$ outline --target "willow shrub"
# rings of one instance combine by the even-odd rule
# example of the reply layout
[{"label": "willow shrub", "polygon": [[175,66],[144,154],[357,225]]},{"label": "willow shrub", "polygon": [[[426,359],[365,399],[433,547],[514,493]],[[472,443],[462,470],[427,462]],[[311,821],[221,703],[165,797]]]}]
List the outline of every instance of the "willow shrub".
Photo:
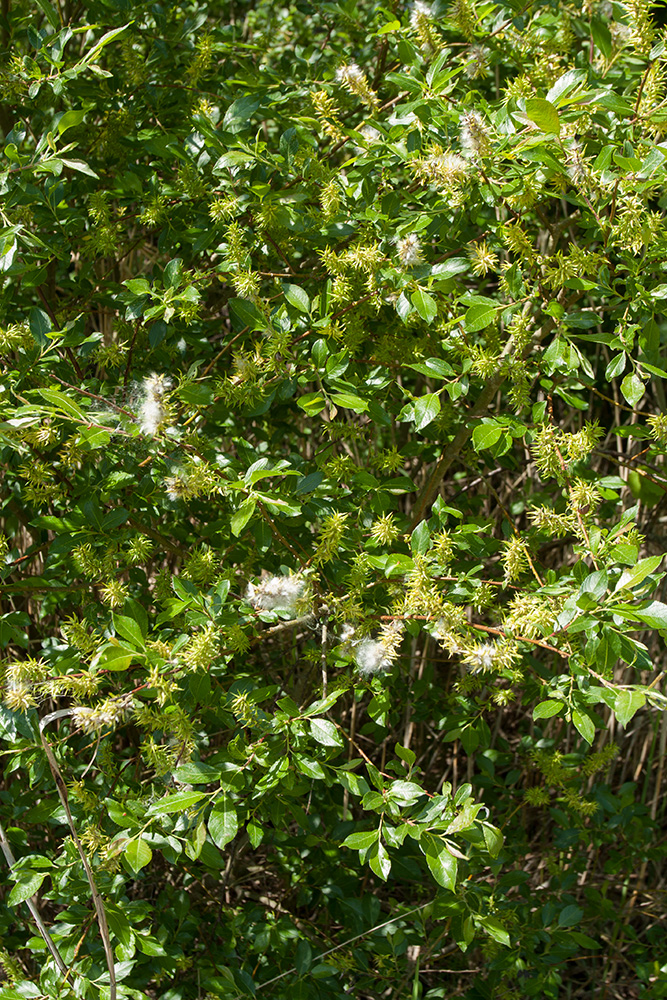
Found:
[{"label": "willow shrub", "polygon": [[[665,489],[664,303],[667,293],[665,42],[644,1],[521,4],[520,0],[384,7],[371,2],[143,3],[127,0],[10,2],[2,11],[1,453],[2,457],[2,848],[9,867],[0,917],[4,998],[71,997],[381,997],[590,996],[603,979],[645,996],[666,996],[665,947],[641,892],[662,870],[657,756],[667,604],[660,602],[660,507]],[[640,757],[623,728],[646,737]],[[619,746],[633,759],[619,781]]]}]

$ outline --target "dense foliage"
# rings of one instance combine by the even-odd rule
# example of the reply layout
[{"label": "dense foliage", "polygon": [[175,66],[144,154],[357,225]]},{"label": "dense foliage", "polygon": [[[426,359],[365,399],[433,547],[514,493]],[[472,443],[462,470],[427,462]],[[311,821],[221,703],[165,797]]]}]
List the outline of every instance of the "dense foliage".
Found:
[{"label": "dense foliage", "polygon": [[665,496],[667,288],[667,46],[645,0],[380,4],[370,0],[153,4],[136,0],[5,0],[2,6],[0,385],[2,663],[0,845],[8,866],[0,913],[1,998],[367,997],[667,997],[663,767],[667,741],[663,672],[667,608],[661,597]]}]

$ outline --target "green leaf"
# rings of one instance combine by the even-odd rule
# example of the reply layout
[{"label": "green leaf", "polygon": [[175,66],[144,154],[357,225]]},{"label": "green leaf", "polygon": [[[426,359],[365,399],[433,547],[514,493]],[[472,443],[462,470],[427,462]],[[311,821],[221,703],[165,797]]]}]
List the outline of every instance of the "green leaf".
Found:
[{"label": "green leaf", "polygon": [[324,698],[317,700],[301,713],[303,717],[313,716],[329,710],[341,697],[344,693],[343,689],[339,689],[331,692]]},{"label": "green leaf", "polygon": [[9,906],[17,906],[21,903],[30,898],[38,891],[47,875],[47,872],[34,872],[21,876],[11,890],[7,901]]},{"label": "green leaf", "polygon": [[624,352],[619,354],[611,360],[607,366],[605,373],[605,379],[610,380],[622,374],[625,369],[627,360],[627,356]]},{"label": "green leaf", "polygon": [[458,257],[452,258],[434,265],[431,269],[432,275],[442,278],[449,279],[457,274],[469,271],[471,263],[469,259],[464,257]]},{"label": "green leaf", "polygon": [[502,832],[494,826],[483,821],[482,826],[482,831],[487,849],[492,858],[497,858],[504,844],[504,838]]},{"label": "green leaf", "polygon": [[613,50],[613,41],[609,27],[604,21],[599,18],[593,18],[591,22],[591,32],[595,44],[606,60],[609,59]]},{"label": "green leaf", "polygon": [[608,588],[608,575],[605,569],[590,574],[582,581],[577,594],[577,606],[585,610],[597,604],[602,600],[606,593]]},{"label": "green leaf", "polygon": [[350,409],[357,413],[365,413],[368,409],[368,403],[360,397],[354,394],[346,392],[332,394],[331,399],[335,406]]},{"label": "green leaf", "polygon": [[239,125],[245,125],[249,123],[251,117],[261,104],[261,97],[254,95],[246,95],[232,102],[226,112],[223,121],[223,127],[231,131],[237,131]]},{"label": "green leaf", "polygon": [[112,618],[116,634],[120,635],[141,650],[145,649],[144,637],[138,623],[133,619],[126,616],[113,613]]},{"label": "green leaf", "polygon": [[573,904],[567,906],[559,913],[558,920],[558,927],[573,927],[580,923],[581,920],[584,915],[584,911],[579,907]]},{"label": "green leaf", "polygon": [[436,358],[430,358],[425,361],[416,363],[411,363],[406,365],[407,368],[428,376],[443,379],[451,377],[455,374],[454,370],[446,361]]},{"label": "green leaf", "polygon": [[423,788],[417,783],[398,779],[392,783],[389,790],[389,799],[404,807],[414,804],[419,799],[426,794]]},{"label": "green leaf", "polygon": [[67,415],[83,423],[87,423],[88,417],[80,407],[59,390],[45,387],[37,390],[42,398],[51,403]]},{"label": "green leaf", "polygon": [[340,736],[336,727],[333,723],[327,720],[319,718],[310,719],[310,725],[311,733],[315,740],[321,744],[327,746],[343,746],[343,741]]},{"label": "green leaf", "polygon": [[251,819],[247,824],[246,830],[251,844],[253,848],[257,848],[262,843],[264,836],[264,828],[255,820]]},{"label": "green leaf", "polygon": [[373,872],[384,881],[386,881],[391,871],[391,862],[385,848],[379,840],[369,849],[366,859]]},{"label": "green leaf", "polygon": [[186,843],[185,848],[186,855],[192,860],[196,860],[200,855],[206,841],[207,831],[206,824],[201,820],[190,838]]},{"label": "green leaf", "polygon": [[602,943],[579,931],[570,929],[569,932],[568,937],[587,950],[598,950],[603,947]]},{"label": "green leaf", "polygon": [[42,348],[48,346],[50,342],[48,335],[51,331],[52,327],[51,320],[44,310],[34,306],[30,311],[29,318],[29,325],[30,331],[36,343]]},{"label": "green leaf", "polygon": [[131,869],[137,873],[152,861],[152,853],[151,849],[141,836],[130,841],[125,848],[124,854]]},{"label": "green leaf", "polygon": [[638,710],[645,706],[646,700],[645,694],[641,691],[622,690],[617,692],[614,703],[614,712],[620,724],[625,728],[634,716]]},{"label": "green leaf", "polygon": [[176,812],[183,812],[199,802],[206,797],[206,793],[202,792],[183,790],[167,796],[152,804],[147,811],[147,815],[151,816],[168,814]]},{"label": "green leaf", "polygon": [[136,944],[141,952],[146,955],[156,957],[167,957],[167,952],[161,943],[155,938],[139,932],[134,939]]},{"label": "green leaf", "polygon": [[560,135],[560,121],[557,109],[550,101],[539,98],[528,98],[525,103],[526,116],[539,127],[544,132]]},{"label": "green leaf", "polygon": [[257,500],[265,504],[269,509],[270,513],[293,517],[298,516],[301,512],[301,506],[297,503],[282,499],[274,493],[270,494],[257,491],[256,496]]},{"label": "green leaf", "polygon": [[230,529],[237,538],[255,513],[256,503],[254,498],[247,498],[233,515],[230,522]]},{"label": "green leaf", "polygon": [[500,921],[496,917],[486,915],[477,919],[478,924],[492,939],[506,947],[510,947],[511,943],[510,936]]},{"label": "green leaf", "polygon": [[62,160],[55,156],[48,156],[48,157],[40,161],[33,169],[35,173],[46,173],[51,174],[54,176],[59,176],[62,174],[63,164]]},{"label": "green leaf", "polygon": [[230,167],[247,164],[252,162],[253,156],[244,150],[233,149],[224,154],[217,160],[212,169],[213,174],[225,171]]},{"label": "green leaf", "polygon": [[199,593],[195,585],[189,580],[175,576],[172,579],[172,587],[177,596],[183,601],[187,603],[193,603],[199,597]]},{"label": "green leaf", "polygon": [[218,848],[223,849],[236,835],[238,831],[238,819],[236,810],[233,803],[227,795],[223,795],[222,799],[218,801],[211,812],[208,822],[209,831],[214,842]]},{"label": "green leaf", "polygon": [[16,226],[5,230],[0,235],[0,272],[5,272],[12,266],[18,245],[16,238],[17,233],[20,232],[21,227]]},{"label": "green leaf", "polygon": [[578,709],[574,709],[572,713],[572,720],[576,728],[583,738],[592,745],[595,734],[595,726],[592,720],[589,716]]},{"label": "green leaf", "polygon": [[144,278],[135,278],[131,279],[127,279],[124,283],[128,290],[134,295],[140,296],[150,294],[151,290],[151,284]]},{"label": "green leaf", "polygon": [[342,843],[342,846],[361,851],[368,849],[374,843],[378,840],[379,834],[377,830],[372,831],[358,832],[350,834]]},{"label": "green leaf", "polygon": [[645,386],[643,382],[636,373],[631,372],[624,377],[621,383],[621,391],[626,401],[634,408],[644,394],[645,390]]},{"label": "green leaf", "polygon": [[428,549],[430,544],[431,534],[427,521],[422,521],[415,529],[412,533],[410,541],[413,554],[423,555]]},{"label": "green leaf", "polygon": [[57,12],[51,3],[46,0],[36,0],[37,5],[39,6],[46,16],[49,22],[56,32],[58,31],[62,25]]},{"label": "green leaf", "polygon": [[299,770],[313,780],[326,782],[328,777],[327,772],[318,761],[306,758],[301,755],[294,755],[294,762]]},{"label": "green leaf", "polygon": [[455,922],[452,930],[454,934],[456,942],[461,951],[465,953],[475,937],[475,929],[473,917],[469,914],[460,924],[460,931],[456,924],[459,922]]},{"label": "green leaf", "polygon": [[548,719],[560,713],[565,706],[564,701],[546,700],[536,705],[533,711],[533,719]]},{"label": "green leaf", "polygon": [[473,446],[477,452],[493,447],[499,440],[503,431],[503,426],[493,421],[488,421],[477,425],[474,429],[472,436]]},{"label": "green leaf", "polygon": [[267,329],[267,319],[254,303],[248,300],[240,298],[231,298],[228,303],[232,320],[234,324],[235,329],[241,329],[246,327],[251,330],[263,330]]},{"label": "green leaf", "polygon": [[179,782],[190,784],[210,784],[220,779],[222,772],[219,767],[213,767],[198,761],[190,761],[178,766],[174,771],[174,778]]},{"label": "green leaf", "polygon": [[627,482],[635,499],[640,499],[647,507],[655,507],[664,497],[667,489],[656,481],[646,475],[641,473],[635,469],[628,470]]},{"label": "green leaf", "polygon": [[141,824],[138,816],[135,812],[138,803],[132,801],[122,804],[113,799],[107,799],[106,808],[110,819],[117,825],[125,829],[129,829]]},{"label": "green leaf", "polygon": [[115,935],[119,942],[125,946],[129,946],[133,936],[129,921],[126,916],[118,906],[106,899],[104,903],[104,907],[110,931]]},{"label": "green leaf", "polygon": [[568,95],[574,96],[580,94],[581,86],[587,84],[588,78],[586,71],[579,69],[569,69],[559,77],[549,90],[545,98],[553,104],[557,105],[571,103],[567,99]]},{"label": "green leaf", "polygon": [[113,640],[103,645],[98,651],[94,657],[91,665],[97,670],[101,670],[122,671],[128,669],[132,663],[142,660],[143,654],[137,652],[133,649],[126,646],[117,640]]},{"label": "green leaf", "polygon": [[309,416],[315,416],[327,407],[326,400],[321,392],[314,392],[300,396],[297,400],[297,405],[303,409]]},{"label": "green leaf", "polygon": [[402,292],[396,301],[395,306],[396,311],[403,322],[407,324],[407,321],[410,315],[414,312],[414,308],[404,291]]},{"label": "green leaf", "polygon": [[436,318],[438,312],[436,300],[421,288],[417,288],[413,293],[411,297],[412,302],[420,316],[429,324]]},{"label": "green leaf", "polygon": [[293,284],[283,283],[283,290],[285,298],[288,302],[302,313],[309,313],[310,309],[310,300],[305,290],[299,286]]},{"label": "green leaf", "polygon": [[421,430],[433,421],[437,415],[441,412],[441,403],[439,395],[435,393],[431,393],[423,396],[416,400],[414,406],[415,426],[417,430]]},{"label": "green leaf", "polygon": [[633,615],[640,621],[655,629],[667,629],[667,605],[661,602],[654,601],[645,608],[640,610],[632,608]]},{"label": "green leaf", "polygon": [[466,331],[470,333],[480,331],[484,329],[494,322],[499,307],[485,303],[473,303],[467,310],[464,319],[464,324]]},{"label": "green leaf", "polygon": [[423,833],[420,839],[419,845],[426,858],[428,866],[438,884],[454,892],[456,888],[456,880],[458,868],[457,860],[450,852],[442,840],[430,833]]},{"label": "green leaf", "polygon": [[178,284],[178,278],[182,271],[183,262],[182,258],[177,257],[170,260],[166,265],[163,272],[163,283],[165,288],[170,288]]},{"label": "green leaf", "polygon": [[83,122],[86,112],[83,110],[78,110],[72,109],[62,114],[58,122],[57,128],[60,135],[61,135],[68,129],[72,127],[77,126]]},{"label": "green leaf", "polygon": [[395,754],[411,768],[416,763],[416,755],[413,750],[398,743],[395,744]]},{"label": "green leaf", "polygon": [[643,558],[634,566],[629,569],[624,570],[619,580],[616,585],[615,590],[630,589],[636,587],[643,582],[645,578],[657,570],[664,557],[661,555]]},{"label": "green leaf", "polygon": [[[312,963],[312,949],[309,942],[303,937],[298,943],[295,951],[294,964],[298,976],[305,976],[308,972]],[[294,1000],[299,1000],[295,996]]]},{"label": "green leaf", "polygon": [[115,28],[105,33],[102,37],[80,61],[78,65],[81,66],[88,65],[93,62],[105,47],[127,29],[134,22],[131,21],[121,27]]}]

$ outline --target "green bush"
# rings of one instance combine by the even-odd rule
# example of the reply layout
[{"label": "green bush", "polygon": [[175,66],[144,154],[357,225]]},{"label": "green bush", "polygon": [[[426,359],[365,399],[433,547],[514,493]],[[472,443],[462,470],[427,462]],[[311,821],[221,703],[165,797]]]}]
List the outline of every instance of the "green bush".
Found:
[{"label": "green bush", "polygon": [[2,491],[2,664],[0,840],[9,875],[0,910],[1,998],[306,998],[665,997],[663,768],[667,738],[663,673],[667,604],[661,602],[665,475],[667,117],[665,41],[644,0],[584,3],[456,0],[452,6],[330,2],[140,3],[135,0],[4,2],[0,18],[3,140],[0,320]]}]

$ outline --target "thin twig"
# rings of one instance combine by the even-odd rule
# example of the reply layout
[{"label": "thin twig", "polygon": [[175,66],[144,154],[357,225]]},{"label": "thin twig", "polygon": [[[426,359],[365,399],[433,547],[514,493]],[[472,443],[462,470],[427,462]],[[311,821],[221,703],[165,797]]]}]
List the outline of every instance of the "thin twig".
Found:
[{"label": "thin twig", "polygon": [[115,960],[110,938],[106,915],[101,897],[96,885],[95,879],[77,832],[69,806],[67,789],[51,747],[44,735],[44,729],[52,722],[72,715],[73,709],[65,709],[51,713],[40,720],[40,736],[58,792],[62,804],[66,814],[72,837],[82,862],[90,888],[106,959],[109,976],[109,1000],[116,1000]]},{"label": "thin twig", "polygon": [[[496,393],[505,380],[507,373],[501,360],[513,350],[513,338],[510,336],[499,358],[498,370],[489,380],[481,392],[475,404],[467,414],[465,421],[451,442],[447,445],[439,462],[416,501],[409,531],[413,532],[426,516],[428,509],[435,499],[444,477],[468,441],[474,428],[474,420],[484,414]],[[532,340],[530,349],[536,346],[554,323],[550,320],[545,326]]]},{"label": "thin twig", "polygon": [[[25,900],[25,901],[37,928],[53,958],[59,970],[64,976],[68,976],[68,969],[40,916],[35,902],[36,896]],[[3,827],[0,822],[0,848],[10,869],[14,867],[16,861],[14,857]]]},{"label": "thin twig", "polygon": [[[413,914],[422,910],[431,905],[433,901],[430,901],[392,918],[367,930],[324,952],[312,960],[314,965],[318,963],[330,955],[343,948],[359,940],[400,920],[405,919]],[[256,985],[255,989],[260,990],[296,972],[296,967],[294,967],[263,983]],[[242,1000],[241,994],[237,994],[233,1000]]]}]

